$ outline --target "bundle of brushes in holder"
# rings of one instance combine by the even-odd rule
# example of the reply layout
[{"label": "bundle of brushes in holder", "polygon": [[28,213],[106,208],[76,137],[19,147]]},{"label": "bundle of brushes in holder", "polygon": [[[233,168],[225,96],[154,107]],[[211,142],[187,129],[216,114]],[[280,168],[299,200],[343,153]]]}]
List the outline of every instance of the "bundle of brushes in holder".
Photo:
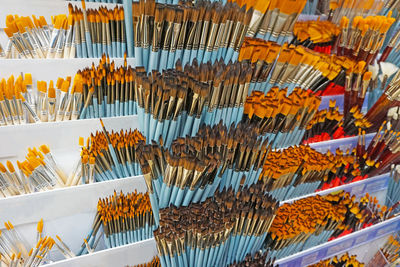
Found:
[{"label": "bundle of brushes in holder", "polygon": [[306,130],[306,127],[313,118],[317,111],[321,101],[320,97],[299,88],[295,88],[293,92],[288,95],[288,88],[282,89],[274,87],[265,95],[259,91],[253,91],[250,96],[246,99],[242,121],[256,126],[259,130],[261,136],[268,139],[273,148],[280,148],[300,144]]},{"label": "bundle of brushes in holder", "polygon": [[339,27],[333,23],[329,21],[323,20],[309,20],[305,21],[297,21],[294,26],[293,33],[294,37],[291,42],[292,44],[296,45],[300,45],[318,52],[322,53],[331,54],[331,51],[336,39],[339,35],[340,31]]},{"label": "bundle of brushes in holder", "polygon": [[171,266],[225,266],[245,260],[246,255],[253,255],[259,251],[275,216],[278,202],[267,194],[265,192],[260,184],[249,186],[242,187],[236,194],[230,189],[225,189],[201,203],[192,203],[185,207],[171,207],[160,210],[160,223],[159,228],[155,230],[154,234],[162,267]]},{"label": "bundle of brushes in holder", "polygon": [[69,19],[72,18],[72,24],[70,28],[71,34],[73,38],[72,48],[76,51],[73,57],[80,58],[99,58],[103,53],[114,58],[122,58],[127,51],[126,32],[125,28],[126,26],[124,15],[124,8],[117,6],[111,9],[102,6],[97,9],[86,9],[85,1],[82,1],[82,9],[75,7],[70,3],[68,7],[69,9]]},{"label": "bundle of brushes in holder", "polygon": [[91,228],[90,232],[84,240],[80,250],[77,255],[81,255],[94,252],[101,237],[104,236],[105,244],[107,249],[116,247],[145,240],[153,237],[153,232],[156,228],[150,203],[148,193],[140,193],[136,192],[126,194],[114,192],[112,196],[101,199],[99,199],[97,207],[97,212]]},{"label": "bundle of brushes in holder", "polygon": [[43,236],[43,218],[37,224],[36,240],[34,245],[29,244],[16,228],[9,221],[4,223],[6,230],[1,231],[0,242],[1,247],[0,252],[1,253],[0,264],[2,265],[14,267],[31,267],[48,264],[52,262],[48,258],[51,250],[54,253],[53,246],[57,248],[66,259],[74,257],[76,256],[57,234],[55,239],[49,236]]},{"label": "bundle of brushes in holder", "polygon": [[200,62],[205,63],[209,61],[214,62],[222,58],[226,63],[237,60],[238,53],[249,25],[253,13],[253,9],[240,8],[236,3],[221,4],[220,2],[199,1],[194,4],[190,2],[176,2],[174,6],[157,3],[153,0],[132,2],[133,30],[126,33],[133,34],[136,66],[143,66],[148,73],[154,70],[160,71],[172,68],[179,59],[184,67],[187,63],[192,63],[195,58]]},{"label": "bundle of brushes in holder", "polygon": [[381,207],[376,199],[367,195],[356,202],[355,196],[342,192],[325,196],[318,195],[298,200],[291,204],[286,203],[279,207],[265,242],[265,247],[271,250],[270,257],[282,258],[324,243],[336,238],[364,228],[391,218],[394,214],[392,208],[388,209],[385,205]]},{"label": "bundle of brushes in holder", "polygon": [[195,59],[193,65],[187,65],[183,69],[178,60],[176,69],[164,71],[162,75],[155,70],[149,75],[141,68],[136,68],[134,78],[138,107],[139,120],[148,142],[158,140],[161,135],[167,147],[178,137],[189,135],[194,136],[198,131],[201,124],[214,125],[222,121],[227,126],[238,123],[242,118],[243,109],[250,80],[248,64],[244,63],[225,63],[217,60],[214,64],[206,63],[197,64]]},{"label": "bundle of brushes in holder", "polygon": [[7,169],[1,162],[0,165],[0,192],[2,197],[8,197],[16,195],[27,194],[36,192],[45,191],[66,186],[67,184],[67,177],[61,168],[57,164],[48,146],[43,144],[39,149],[33,148],[34,149],[29,148],[26,156],[26,160],[22,162],[17,161],[18,171],[15,169],[13,164],[9,161],[6,162]]},{"label": "bundle of brushes in holder", "polygon": [[[353,163],[353,156],[340,153],[336,155],[329,151],[326,153],[321,153],[307,146],[302,145],[287,148],[287,149],[269,152],[265,161],[262,174],[259,179],[261,180],[269,194],[280,201],[296,198],[305,195],[315,192],[319,188],[323,187],[324,183],[330,184],[336,182],[334,181],[343,177],[343,169],[347,167]],[[351,177],[351,181],[357,179],[357,177]],[[349,179],[350,174],[345,176]]]},{"label": "bundle of brushes in holder", "polygon": [[343,55],[360,61],[365,61],[367,65],[373,64],[381,48],[386,37],[387,32],[396,19],[391,17],[391,12],[386,16],[368,16],[364,18],[361,16],[356,16],[350,19],[345,16],[341,17],[340,22],[340,26],[341,32],[336,42],[334,49],[339,56]]},{"label": "bundle of brushes in holder", "polygon": [[268,256],[269,251],[267,249],[263,254],[259,251],[257,251],[254,255],[250,254],[246,255],[245,259],[243,261],[239,262],[235,262],[227,266],[230,267],[249,267],[247,266],[256,267],[274,267],[274,266],[278,267],[278,265],[275,265],[275,259],[273,259],[269,257]]},{"label": "bundle of brushes in holder", "polygon": [[399,259],[400,257],[399,253],[400,247],[399,237],[397,233],[395,236],[391,235],[389,237],[387,241],[381,246],[377,252],[373,257],[368,263],[366,266],[368,267],[381,266],[385,266],[389,264],[397,265],[400,261]]},{"label": "bundle of brushes in holder", "polygon": [[98,132],[87,139],[87,143],[85,147],[82,140],[81,143],[82,147],[81,156],[81,171],[79,171],[79,163],[72,176],[73,178],[72,184],[77,183],[83,184],[116,179],[140,175],[141,174],[137,152],[137,144],[145,139],[139,131],[133,130],[107,133],[103,125],[103,132]]},{"label": "bundle of brushes in holder", "polygon": [[310,120],[306,128],[302,143],[306,144],[323,141],[348,137],[354,136],[361,131],[366,131],[373,125],[365,117],[365,115],[359,110],[358,106],[355,106],[349,110],[346,116],[339,111],[339,107],[336,105],[336,101],[329,100],[329,109],[320,110],[316,113],[312,120]]},{"label": "bundle of brushes in holder", "polygon": [[288,88],[288,93],[292,92],[294,88],[298,87],[306,90],[310,90],[317,94],[330,95],[342,94],[344,90],[344,86],[346,70],[357,65],[356,61],[343,56],[329,55],[322,53],[318,53],[302,46],[289,45],[286,43],[281,46],[273,42],[265,42],[265,40],[246,38],[240,51],[239,57],[239,61],[245,61],[251,63],[252,69],[252,77],[249,92],[256,90],[260,91],[267,92],[273,87]]},{"label": "bundle of brushes in holder", "polygon": [[20,17],[11,15],[7,15],[5,32],[9,38],[9,42],[4,53],[4,58],[45,58],[49,59],[54,58],[97,58],[104,54],[114,57],[123,57],[127,49],[124,13],[123,7],[117,7],[110,9],[103,7],[96,9],[90,9],[86,10],[85,1],[82,1],[82,9],[69,4],[69,15],[61,15],[55,16],[52,20],[52,25],[48,25],[46,21],[42,15],[38,20],[33,14],[32,19],[29,17]]},{"label": "bundle of brushes in holder", "polygon": [[178,207],[187,206],[191,203],[203,202],[208,198],[213,196],[216,191],[230,188],[233,192],[238,192],[240,186],[250,186],[258,181],[266,156],[271,149],[267,140],[262,141],[255,127],[244,123],[239,123],[237,127],[231,126],[230,129],[220,123],[212,127],[203,125],[195,137],[178,138],[172,144],[170,149],[164,148],[161,139],[160,144],[146,145],[139,145],[137,154],[147,186],[153,211],[157,224],[159,217],[158,210],[172,205]]},{"label": "bundle of brushes in holder", "polygon": [[295,1],[291,0],[286,0],[280,1],[272,0],[262,1],[258,0],[253,2],[249,2],[240,0],[238,2],[239,6],[247,5],[249,7],[255,8],[251,19],[249,28],[246,36],[260,38],[269,41],[273,41],[283,45],[292,35],[294,25],[306,4],[306,0]]},{"label": "bundle of brushes in holder", "polygon": [[127,65],[126,57],[123,66],[116,66],[114,61],[110,61],[109,57],[103,54],[98,66],[92,65],[92,66],[78,71],[76,77],[81,77],[83,90],[81,109],[78,109],[79,113],[79,119],[99,118],[125,116],[137,114],[137,106],[134,69]]}]

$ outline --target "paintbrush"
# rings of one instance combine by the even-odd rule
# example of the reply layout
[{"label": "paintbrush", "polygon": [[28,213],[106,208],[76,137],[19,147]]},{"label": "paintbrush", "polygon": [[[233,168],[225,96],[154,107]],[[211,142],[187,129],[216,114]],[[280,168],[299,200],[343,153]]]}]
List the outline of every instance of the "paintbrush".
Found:
[{"label": "paintbrush", "polygon": [[113,195],[107,198],[99,199],[97,206],[97,212],[90,231],[84,240],[80,250],[77,255],[79,256],[87,253],[91,253],[95,251],[99,239],[104,235],[105,243],[107,248],[111,248],[125,245],[130,243],[134,243],[151,238],[155,229],[155,226],[150,204],[148,193],[137,193],[137,192],[125,194],[121,192],[118,194],[114,191]]},{"label": "paintbrush", "polygon": [[170,264],[178,264],[182,266],[224,266],[243,261],[246,254],[253,254],[259,249],[272,222],[277,204],[275,200],[263,192],[261,186],[254,185],[248,188],[244,187],[235,195],[231,189],[217,193],[213,198],[209,198],[201,204],[191,204],[186,207],[171,207],[160,211],[160,226],[154,233],[162,267]]},{"label": "paintbrush", "polygon": [[362,267],[365,265],[357,259],[357,255],[352,255],[350,256],[347,251],[345,254],[339,257],[335,256],[332,258],[327,259],[319,261],[320,262],[313,264],[307,266],[310,267],[324,267],[322,266],[331,267],[343,267],[347,266]]}]

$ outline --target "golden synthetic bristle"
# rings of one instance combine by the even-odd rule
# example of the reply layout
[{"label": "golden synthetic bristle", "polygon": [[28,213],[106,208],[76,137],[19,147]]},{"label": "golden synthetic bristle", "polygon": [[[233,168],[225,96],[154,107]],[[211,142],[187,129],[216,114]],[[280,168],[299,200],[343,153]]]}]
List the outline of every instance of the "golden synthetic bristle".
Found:
[{"label": "golden synthetic bristle", "polygon": [[10,161],[7,161],[6,163],[7,167],[11,173],[14,173],[15,171],[15,169],[13,165]]},{"label": "golden synthetic bristle", "polygon": [[368,71],[366,72],[365,72],[363,76],[363,80],[366,81],[371,80],[372,74],[372,72]]}]

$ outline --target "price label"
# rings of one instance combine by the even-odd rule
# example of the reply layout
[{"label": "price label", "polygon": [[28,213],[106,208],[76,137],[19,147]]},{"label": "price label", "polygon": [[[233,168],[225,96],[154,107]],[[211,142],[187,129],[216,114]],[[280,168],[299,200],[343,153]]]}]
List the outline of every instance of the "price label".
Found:
[{"label": "price label", "polygon": [[345,241],[331,247],[328,250],[327,256],[330,255],[334,255],[351,247],[353,243],[354,240],[352,239]]},{"label": "price label", "polygon": [[318,261],[317,256],[318,258],[318,252],[316,252],[311,254],[310,254],[306,256],[304,256],[301,263],[302,263],[302,266],[307,266],[313,263]]}]

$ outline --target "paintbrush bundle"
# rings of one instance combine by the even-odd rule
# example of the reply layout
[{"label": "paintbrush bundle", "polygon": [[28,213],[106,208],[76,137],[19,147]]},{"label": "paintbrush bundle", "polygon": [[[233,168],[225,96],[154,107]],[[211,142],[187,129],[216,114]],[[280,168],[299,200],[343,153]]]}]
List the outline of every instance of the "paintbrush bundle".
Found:
[{"label": "paintbrush bundle", "polygon": [[139,146],[137,154],[148,189],[155,218],[158,220],[158,207],[163,208],[173,205],[177,207],[186,206],[192,203],[204,202],[207,198],[212,197],[217,190],[232,188],[234,192],[238,192],[240,185],[249,186],[256,183],[261,172],[266,156],[271,149],[267,139],[258,138],[258,131],[253,125],[239,123],[236,128],[232,125],[229,130],[221,123],[212,127],[203,125],[195,137],[178,138],[172,144],[170,149],[163,148],[161,139],[161,146],[156,144]]},{"label": "paintbrush bundle", "polygon": [[261,247],[270,226],[274,218],[278,203],[263,190],[262,185],[258,184],[243,188],[236,194],[231,189],[216,193],[214,198],[208,198],[205,202],[198,204],[193,203],[186,207],[172,207],[160,210],[160,226],[154,233],[162,266],[226,266],[235,262],[242,262],[247,254],[254,255]]},{"label": "paintbrush bundle", "polygon": [[285,43],[292,34],[294,25],[306,4],[306,0],[295,1],[291,0],[275,1],[261,1],[259,0],[254,3],[248,3],[245,1],[238,1],[240,7],[245,4],[249,6],[254,6],[254,13],[251,19],[249,28],[247,32],[247,36],[260,38],[266,40],[273,41],[281,44]]},{"label": "paintbrush bundle", "polygon": [[[159,258],[160,257],[156,256],[151,260],[153,261],[146,263],[133,266],[131,267],[161,267],[161,263]],[[127,267],[129,267],[128,265]]]},{"label": "paintbrush bundle", "polygon": [[345,16],[341,18],[340,24],[341,32],[335,47],[338,56],[344,55],[359,61],[365,61],[367,65],[372,64],[373,63],[381,48],[386,37],[387,32],[395,20],[395,18],[391,18],[389,13],[388,17],[382,16],[369,16],[365,18],[359,16],[355,16],[350,23],[350,20]]},{"label": "paintbrush bundle", "polygon": [[14,165],[9,161],[6,162],[7,169],[1,162],[0,164],[0,191],[2,197],[8,197],[16,195],[26,194],[43,191],[65,186],[66,176],[62,169],[58,166],[48,146],[43,144],[39,149],[33,148],[34,149],[29,148],[26,156],[26,160],[22,162],[17,161],[18,171],[14,168]]},{"label": "paintbrush bundle", "polygon": [[133,115],[137,113],[137,104],[135,98],[134,70],[128,65],[125,59],[124,65],[117,68],[113,60],[110,64],[109,57],[103,54],[98,66],[93,65],[78,72],[76,77],[80,77],[82,81],[82,98],[80,103],[83,103],[78,107],[79,115],[79,119],[99,118],[121,116]]},{"label": "paintbrush bundle", "polygon": [[54,245],[62,254],[66,258],[71,258],[76,256],[61,239],[57,234],[57,239],[54,239],[49,236],[42,237],[43,225],[43,219],[38,222],[36,242],[34,246],[28,243],[25,239],[9,221],[4,223],[6,229],[0,232],[0,251],[1,255],[0,260],[1,265],[17,267],[32,267],[50,263],[51,262],[47,258]]},{"label": "paintbrush bundle", "polygon": [[327,242],[329,240],[361,229],[379,221],[385,217],[386,211],[384,212],[376,205],[377,201],[372,204],[369,203],[370,199],[368,196],[364,197],[358,202],[355,201],[355,196],[350,197],[349,193],[342,193],[323,196],[318,195],[298,200],[290,204],[286,203],[279,207],[274,220],[270,229],[270,233],[266,240],[266,247],[271,249],[271,257],[282,258],[318,245]]},{"label": "paintbrush bundle", "polygon": [[168,148],[172,141],[178,137],[189,135],[194,136],[202,123],[213,126],[221,121],[227,126],[238,123],[242,119],[243,107],[250,80],[250,73],[248,64],[239,62],[226,64],[221,61],[217,61],[213,64],[207,63],[198,65],[195,59],[193,65],[186,65],[184,69],[177,62],[177,69],[164,71],[162,75],[157,70],[148,75],[140,68],[134,70],[135,93],[137,97],[139,121],[148,141],[158,140],[161,135]]},{"label": "paintbrush bundle", "polygon": [[252,9],[246,11],[245,7],[241,8],[235,3],[229,3],[224,5],[219,2],[200,1],[193,4],[189,2],[182,2],[177,6],[167,6],[157,3],[153,0],[141,1],[132,3],[135,59],[137,66],[144,66],[147,71],[157,70],[161,72],[166,69],[173,68],[179,59],[184,67],[188,62],[192,63],[195,58],[200,62],[205,63],[209,61],[213,63],[219,59],[223,59],[226,63],[237,60],[238,54],[253,13]]},{"label": "paintbrush bundle", "polygon": [[304,135],[302,143],[306,144],[342,138],[349,137],[356,135],[358,131],[366,131],[372,125],[364,116],[356,106],[352,108],[345,118],[343,113],[339,112],[339,107],[336,106],[336,101],[329,100],[329,108],[325,110],[319,110],[308,124],[306,127],[306,131]]},{"label": "paintbrush bundle", "polygon": [[78,119],[80,115],[82,107],[82,76],[76,75],[71,87],[71,77],[67,77],[66,80],[59,78],[55,89],[53,81],[50,82],[48,87],[46,81],[37,81],[37,92],[33,87],[31,73],[26,73],[24,78],[20,75],[15,81],[13,74],[7,81],[3,78],[0,83],[0,126],[32,123],[74,120]]},{"label": "paintbrush bundle", "polygon": [[295,45],[301,45],[305,47],[313,50],[320,53],[331,54],[331,50],[334,44],[336,39],[340,32],[340,29],[336,25],[329,21],[324,21],[318,20],[314,21],[297,21],[294,26],[293,33],[294,37],[291,43]]},{"label": "paintbrush bundle", "polygon": [[97,9],[86,9],[85,5],[85,1],[82,1],[82,9],[69,3],[69,13],[73,18],[74,22],[71,28],[77,58],[98,58],[105,54],[111,57],[117,57],[122,58],[127,50],[124,10],[122,7],[116,6],[113,10],[102,6]]},{"label": "paintbrush bundle", "polygon": [[97,132],[87,139],[87,143],[85,147],[83,138],[80,139],[80,145],[82,146],[81,157],[81,170],[79,171],[79,166],[75,169],[74,173],[69,179],[67,184],[70,185],[83,184],[116,179],[140,175],[141,174],[137,156],[137,146],[139,142],[145,140],[141,133],[135,129],[134,131],[130,130],[109,133],[104,128],[103,132]]},{"label": "paintbrush bundle", "polygon": [[266,42],[262,40],[246,38],[239,55],[239,61],[247,61],[251,62],[253,72],[249,92],[256,90],[267,92],[273,87],[277,86],[281,88],[289,88],[288,92],[291,92],[294,88],[299,87],[305,89],[309,89],[318,94],[339,94],[343,93],[343,89],[346,70],[357,64],[355,61],[346,57],[341,57],[315,52],[302,46],[297,46],[284,44],[282,47],[272,42]]},{"label": "paintbrush bundle", "polygon": [[275,260],[268,257],[269,250],[265,251],[267,252],[262,253],[258,251],[252,256],[251,254],[246,255],[245,259],[241,262],[235,262],[229,265],[228,267],[249,267],[247,266],[256,267],[279,267],[279,265],[274,265]]},{"label": "paintbrush bundle", "polygon": [[399,236],[397,235],[395,236],[391,235],[388,239],[369,262],[366,266],[368,267],[383,266],[388,266],[389,264],[395,266],[400,263],[399,262],[399,257],[400,257],[399,253],[400,247]]},{"label": "paintbrush bundle", "polygon": [[68,27],[68,20],[66,15],[55,16],[53,26],[48,25],[44,17],[40,16],[38,20],[33,14],[32,19],[29,17],[23,17],[8,15],[6,18],[6,27],[4,31],[7,35],[9,39],[5,52],[5,58],[44,58],[50,56],[62,58],[65,44],[65,31],[64,27]]},{"label": "paintbrush bundle", "polygon": [[113,196],[99,201],[97,209],[104,231],[105,237],[105,241],[107,248],[125,245],[129,243],[133,243],[153,237],[153,232],[156,228],[152,212],[148,193],[143,194],[135,192],[124,195],[121,191],[120,195],[114,194]]},{"label": "paintbrush bundle", "polygon": [[340,170],[353,161],[352,155],[335,155],[329,152],[325,154],[319,152],[307,146],[302,145],[300,146],[290,147],[283,150],[269,152],[265,161],[263,169],[260,178],[269,194],[280,201],[294,198],[315,192],[324,182],[328,183],[340,175]]},{"label": "paintbrush bundle", "polygon": [[[307,266],[310,267],[345,267],[349,266],[358,267],[364,267],[364,263],[361,262],[357,260],[357,256],[355,255],[351,255],[351,256],[346,252],[345,254],[339,257],[338,256],[334,256],[333,258],[326,259],[314,264],[310,265]],[[377,266],[383,266],[381,265],[374,265]]]},{"label": "paintbrush bundle", "polygon": [[275,86],[265,95],[261,92],[257,91],[253,91],[250,96],[246,99],[243,115],[243,121],[252,124],[259,128],[260,133],[263,137],[268,139],[273,148],[277,148],[286,147],[292,145],[299,145],[305,132],[305,127],[314,116],[318,109],[321,99],[313,94],[299,88],[295,88],[294,91],[287,96],[287,89],[279,89]]},{"label": "paintbrush bundle", "polygon": [[97,206],[97,212],[89,234],[84,240],[80,250],[77,255],[80,255],[94,252],[104,232],[104,237],[106,248],[112,248],[137,242],[151,238],[156,227],[154,221],[149,199],[148,193],[139,193],[137,192],[125,194],[122,193],[118,194],[114,191],[113,195],[99,200]]},{"label": "paintbrush bundle", "polygon": [[329,8],[330,10],[328,20],[329,20],[338,25],[343,17],[347,16],[348,19],[351,20],[355,17],[360,15],[364,17],[367,16],[373,16],[378,14],[382,14],[386,15],[387,13],[384,9],[393,9],[397,4],[394,3],[397,1],[390,1],[386,0],[382,1],[369,0],[351,1],[336,0],[330,1]]}]

